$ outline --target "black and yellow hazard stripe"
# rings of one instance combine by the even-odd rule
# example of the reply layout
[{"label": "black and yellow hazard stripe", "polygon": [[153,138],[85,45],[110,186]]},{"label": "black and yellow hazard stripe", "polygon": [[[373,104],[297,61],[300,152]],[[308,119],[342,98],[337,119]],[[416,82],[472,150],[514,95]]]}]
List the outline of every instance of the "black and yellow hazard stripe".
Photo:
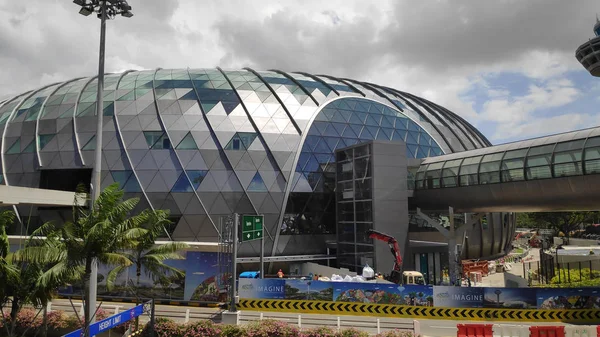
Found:
[{"label": "black and yellow hazard stripe", "polygon": [[506,309],[484,308],[452,308],[409,306],[400,305],[345,302],[313,301],[285,300],[267,300],[241,299],[238,308],[245,310],[260,311],[273,311],[301,313],[369,316],[410,318],[433,319],[460,320],[485,321],[491,320],[498,321],[532,321],[555,322],[591,323],[600,323],[600,310],[591,309],[569,310]]}]

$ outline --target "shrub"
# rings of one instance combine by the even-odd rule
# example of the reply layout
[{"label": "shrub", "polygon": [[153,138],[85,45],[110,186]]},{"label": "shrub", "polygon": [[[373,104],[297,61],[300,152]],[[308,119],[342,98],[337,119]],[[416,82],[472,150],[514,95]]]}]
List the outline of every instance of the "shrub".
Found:
[{"label": "shrub", "polygon": [[413,332],[412,331],[400,330],[394,329],[396,330],[390,330],[376,335],[376,337],[415,337]]},{"label": "shrub", "polygon": [[359,330],[355,328],[349,328],[341,331],[339,334],[340,337],[369,337],[369,335],[367,332]]},{"label": "shrub", "polygon": [[200,322],[195,322],[187,326],[184,333],[184,337],[219,337],[221,333],[221,329],[210,321],[198,321]]},{"label": "shrub", "polygon": [[296,337],[300,335],[299,329],[284,322],[272,320],[263,320],[249,323],[244,329],[245,335],[249,337]]},{"label": "shrub", "polygon": [[53,311],[49,312],[46,316],[48,328],[57,330],[62,329],[69,327],[68,324],[68,316],[62,311],[56,310],[58,311]]},{"label": "shrub", "polygon": [[244,335],[244,331],[240,326],[234,325],[229,325],[221,324],[223,325],[219,325],[219,326],[221,330],[221,337],[245,337]]},{"label": "shrub", "polygon": [[569,279],[571,281],[570,283],[580,282],[584,282],[596,279],[600,279],[600,271],[593,270],[591,272],[589,268],[581,268],[581,274],[579,269],[570,269],[570,271],[566,268],[561,268],[557,271],[560,273],[560,279],[558,273],[553,277],[550,282],[552,284],[560,284],[569,283]]},{"label": "shrub", "polygon": [[[155,328],[156,336],[161,337],[183,337],[185,332],[185,326],[177,323],[169,319],[163,318],[157,318],[155,322]],[[144,329],[143,335],[148,337],[149,333],[149,324]]]},{"label": "shrub", "polygon": [[337,331],[329,327],[323,327],[325,326],[321,327],[318,327],[305,330],[302,332],[302,336],[305,337],[337,337],[338,335]]},{"label": "shrub", "polygon": [[19,329],[26,329],[28,328],[35,329],[39,328],[42,324],[42,320],[43,314],[39,312],[39,310],[30,309],[26,308],[19,311],[16,318],[16,327]]}]

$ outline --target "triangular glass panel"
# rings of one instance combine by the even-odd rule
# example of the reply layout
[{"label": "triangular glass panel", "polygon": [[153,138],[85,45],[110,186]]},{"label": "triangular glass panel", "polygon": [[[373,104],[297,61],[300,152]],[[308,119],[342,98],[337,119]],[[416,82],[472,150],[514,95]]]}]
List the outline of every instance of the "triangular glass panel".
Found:
[{"label": "triangular glass panel", "polygon": [[[356,138],[358,137],[355,132],[354,132],[352,127],[349,126],[348,128],[347,126],[342,135],[345,138]],[[363,126],[359,127],[362,128],[362,127]]]},{"label": "triangular glass panel", "polygon": [[113,102],[104,102],[103,112],[103,116],[114,116],[114,106]]},{"label": "triangular glass panel", "polygon": [[[319,132],[320,135],[324,135],[327,127],[328,123],[324,122],[314,122],[313,125]],[[312,130],[312,127],[311,128]]]},{"label": "triangular glass panel", "polygon": [[189,131],[176,147],[177,150],[197,150],[198,148],[196,143],[193,137]]},{"label": "triangular glass panel", "polygon": [[55,134],[48,134],[44,135],[40,135],[38,136],[39,142],[40,150],[42,149],[54,138]]},{"label": "triangular glass panel", "polygon": [[194,191],[185,173],[183,171],[173,186],[171,190],[171,192],[190,192]]},{"label": "triangular glass panel", "polygon": [[195,189],[199,189],[198,188],[209,171],[205,170],[188,170],[190,171],[186,171],[194,188]]},{"label": "triangular glass panel", "polygon": [[406,143],[409,144],[413,144],[417,145],[418,143],[418,142],[416,138],[419,135],[412,132],[408,132],[407,138],[406,139]]},{"label": "triangular glass panel", "polygon": [[407,126],[408,118],[403,118],[397,117],[396,119],[395,128],[398,129],[408,129],[408,124]]},{"label": "triangular glass panel", "polygon": [[313,150],[313,152],[318,153],[331,153],[332,150],[328,147],[326,142],[322,139],[321,139]]},{"label": "triangular glass panel", "polygon": [[258,91],[256,93],[262,103],[263,102],[272,94],[270,92]]},{"label": "triangular glass panel", "polygon": [[137,179],[135,175],[133,174],[132,174],[127,181],[123,189],[126,192],[142,192],[141,188]]},{"label": "triangular glass panel", "polygon": [[418,158],[416,157],[417,151],[417,145],[407,144],[407,148],[408,152],[407,157],[412,158]]},{"label": "triangular glass panel", "polygon": [[247,191],[261,192],[265,192],[268,190],[267,189],[261,176],[258,171],[254,176],[247,189]]},{"label": "triangular glass panel", "polygon": [[383,139],[379,137],[381,136],[379,135],[383,134],[387,140],[392,140],[393,134],[394,134],[394,130],[393,129],[385,128],[381,128],[378,135],[378,139]]},{"label": "triangular glass panel", "polygon": [[328,146],[331,150],[333,152],[337,149],[337,145],[339,142],[340,138],[330,137],[325,137],[324,140]]},{"label": "triangular glass panel", "polygon": [[297,165],[296,170],[298,172],[302,171],[306,164],[310,158],[311,157],[310,153],[306,152],[301,152]]},{"label": "triangular glass panel", "polygon": [[323,133],[324,136],[330,136],[334,137],[335,136],[339,137],[340,135],[336,130],[330,123],[329,125],[328,123],[327,128]]},{"label": "triangular glass panel", "polygon": [[[360,135],[361,134],[363,129],[363,125],[359,125],[351,124],[350,126],[356,135]],[[346,136],[345,134],[344,136]]]},{"label": "triangular glass panel", "polygon": [[256,133],[250,132],[238,132],[237,134],[241,140],[246,149],[249,148],[253,141],[256,139],[257,135]]},{"label": "triangular glass panel", "polygon": [[338,110],[338,112],[342,117],[344,120],[344,122],[348,122],[352,114],[352,112],[345,110]]},{"label": "triangular glass panel", "polygon": [[407,132],[404,130],[395,130],[393,136],[392,135],[392,140],[398,140],[405,141],[406,136]]},{"label": "triangular glass panel", "polygon": [[367,128],[371,134],[372,136],[373,134],[374,140],[377,137],[379,129],[378,127],[370,126],[365,126],[366,130]]},{"label": "triangular glass panel", "polygon": [[361,133],[359,137],[359,139],[364,140],[373,140],[374,138],[374,137],[369,131],[366,126]]},{"label": "triangular glass panel", "polygon": [[120,189],[123,189],[131,175],[132,175],[132,171],[126,170],[122,170],[120,171],[110,171],[112,177],[114,181],[118,183]]},{"label": "triangular glass panel", "polygon": [[231,138],[231,139],[228,143],[224,148],[226,150],[246,150],[246,149],[243,143],[237,133]]},{"label": "triangular glass panel", "polygon": [[336,123],[331,123],[331,125],[335,128],[336,132],[340,135],[342,135],[345,128],[346,128],[346,124]]},{"label": "triangular glass panel", "polygon": [[162,131],[144,131],[144,135],[148,146],[150,148],[152,148],[157,141],[162,137],[163,133]]},{"label": "triangular glass panel", "polygon": [[394,118],[389,116],[383,116],[382,120],[381,121],[381,126],[384,127],[388,127],[393,128],[394,126]]},{"label": "triangular glass panel", "polygon": [[413,131],[417,131],[417,132],[422,130],[417,124],[411,121],[408,124],[408,130]]},{"label": "triangular glass panel", "polygon": [[377,119],[378,119],[382,116],[377,116],[380,117],[376,119],[373,115],[368,115],[365,124],[371,126],[379,126],[379,123]]},{"label": "triangular glass panel", "polygon": [[20,145],[20,138],[18,138],[8,150],[6,153],[9,154],[17,154],[21,152]]},{"label": "triangular glass panel", "polygon": [[230,114],[239,104],[238,102],[227,102],[223,101],[222,104],[225,110],[226,114]]},{"label": "triangular glass panel", "polygon": [[327,108],[322,111],[325,116],[327,121],[331,121],[333,118],[337,110],[333,109],[331,109]]},{"label": "triangular glass panel", "polygon": [[191,90],[180,98],[180,100],[197,100],[198,98],[195,92],[195,90]]},{"label": "triangular glass panel", "polygon": [[35,142],[32,140],[25,148],[22,152],[23,153],[31,153],[35,152]]},{"label": "triangular glass panel", "polygon": [[211,111],[219,102],[217,101],[202,101],[201,104],[202,110],[203,110],[205,114]]},{"label": "triangular glass panel", "polygon": [[92,136],[88,142],[83,146],[82,150],[92,150],[96,149],[96,139],[95,135],[93,136]]},{"label": "triangular glass panel", "polygon": [[347,121],[347,119],[338,111],[337,110],[335,114],[334,112],[333,118],[330,121],[343,123]]}]

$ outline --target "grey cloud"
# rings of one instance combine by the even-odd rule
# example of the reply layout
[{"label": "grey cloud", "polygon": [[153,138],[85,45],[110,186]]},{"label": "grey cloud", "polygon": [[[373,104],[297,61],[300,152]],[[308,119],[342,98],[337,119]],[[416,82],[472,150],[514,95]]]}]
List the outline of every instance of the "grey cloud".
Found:
[{"label": "grey cloud", "polygon": [[324,72],[328,74],[350,76],[363,73],[372,66],[372,58],[377,56],[371,46],[375,44],[376,28],[373,21],[366,17],[360,17],[356,20],[351,22],[343,21],[334,26],[315,22],[302,15],[294,13],[293,9],[287,8],[259,22],[228,17],[216,23],[215,28],[219,33],[220,41],[226,53],[224,60],[236,59],[261,69],[268,68],[278,68],[286,70],[304,70],[312,72]]},{"label": "grey cloud", "polygon": [[[0,78],[6,79],[0,83],[0,93],[17,93],[40,86],[40,78],[45,74],[54,79],[63,80],[78,76],[93,75],[97,73],[99,34],[99,20],[93,16],[83,17],[77,14],[77,7],[70,1],[31,0],[28,4],[18,4],[0,7],[0,16],[8,17],[6,30],[0,22],[0,62],[4,65],[0,70]],[[146,0],[129,0],[134,10],[134,19],[119,18],[107,22],[107,39],[106,52],[107,60],[114,56],[150,68],[162,65],[170,58],[163,50],[172,50],[178,47],[172,37],[177,33],[168,23],[178,5],[178,1]],[[111,64],[106,64],[107,71],[111,70]]]},{"label": "grey cloud", "polygon": [[[595,11],[600,10],[600,6],[594,1],[579,1],[575,3],[561,0],[505,1],[406,1],[394,1],[394,8],[383,21],[380,14],[365,10],[354,22],[341,21],[333,28],[315,22],[294,13],[294,9],[290,7],[262,21],[242,20],[226,17],[219,21],[215,27],[221,37],[221,44],[230,54],[227,59],[242,60],[257,67],[274,66],[286,68],[304,68],[350,75],[367,76],[368,70],[381,66],[384,58],[391,63],[422,67],[434,73],[449,72],[461,67],[472,68],[476,65],[487,66],[512,60],[529,51],[537,50],[573,54],[576,47],[592,35]],[[380,22],[391,22],[382,28]],[[311,39],[302,39],[303,35],[310,35]]]}]

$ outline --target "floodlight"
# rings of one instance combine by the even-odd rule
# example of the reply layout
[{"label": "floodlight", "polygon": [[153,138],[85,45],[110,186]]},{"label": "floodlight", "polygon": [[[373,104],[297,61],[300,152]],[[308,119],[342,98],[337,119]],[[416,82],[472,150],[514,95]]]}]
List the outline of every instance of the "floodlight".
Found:
[{"label": "floodlight", "polygon": [[84,6],[80,9],[79,14],[86,16],[88,16],[92,14],[93,13],[93,9],[92,8],[87,6]]},{"label": "floodlight", "polygon": [[75,0],[72,2],[80,6],[85,6],[86,4],[86,0]]},{"label": "floodlight", "polygon": [[133,16],[133,13],[128,10],[126,11],[121,14],[123,17],[130,18]]}]

